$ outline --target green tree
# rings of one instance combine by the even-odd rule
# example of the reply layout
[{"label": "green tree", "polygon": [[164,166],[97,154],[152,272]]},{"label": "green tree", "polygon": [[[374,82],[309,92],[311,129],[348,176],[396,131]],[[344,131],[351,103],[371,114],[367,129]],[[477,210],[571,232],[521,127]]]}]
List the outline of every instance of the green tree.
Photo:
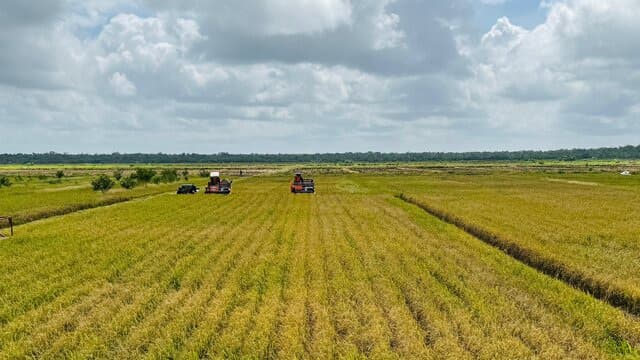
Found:
[{"label": "green tree", "polygon": [[6,176],[0,176],[0,187],[6,186],[7,187],[11,186],[12,183],[11,183],[10,179]]},{"label": "green tree", "polygon": [[123,175],[122,171],[118,169],[114,171],[113,176],[117,181],[120,181],[122,179]]},{"label": "green tree", "polygon": [[182,175],[185,180],[188,180],[189,174],[189,173],[188,169],[184,169],[182,172]]},{"label": "green tree", "polygon": [[110,190],[115,184],[115,182],[110,178],[106,175],[102,174],[103,175],[100,175],[95,179],[91,183],[94,191],[100,191],[104,193]]},{"label": "green tree", "polygon": [[64,177],[65,175],[64,171],[62,170],[58,170],[55,175],[56,177],[56,178],[60,179]]},{"label": "green tree", "polygon": [[151,181],[157,173],[155,170],[148,168],[137,168],[135,172],[135,176],[136,180],[143,183],[147,183]]},{"label": "green tree", "polygon": [[122,178],[122,180],[120,182],[121,187],[125,188],[126,189],[130,189],[134,188],[137,184],[137,182],[135,178],[131,176],[129,176]]},{"label": "green tree", "polygon": [[173,169],[163,169],[160,174],[160,181],[167,183],[174,182],[178,180],[178,175],[177,170]]}]

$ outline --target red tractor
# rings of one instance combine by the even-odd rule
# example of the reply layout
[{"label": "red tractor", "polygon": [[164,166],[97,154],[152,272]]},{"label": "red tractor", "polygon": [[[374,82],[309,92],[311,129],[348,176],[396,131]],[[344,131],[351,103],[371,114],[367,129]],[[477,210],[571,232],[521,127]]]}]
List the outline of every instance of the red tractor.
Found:
[{"label": "red tractor", "polygon": [[232,181],[220,178],[219,172],[211,172],[210,176],[210,180],[205,189],[205,194],[230,194],[231,190]]},{"label": "red tractor", "polygon": [[295,173],[294,179],[291,183],[290,188],[291,192],[295,194],[300,193],[314,193],[315,189],[314,180],[312,179],[304,179],[301,172]]}]

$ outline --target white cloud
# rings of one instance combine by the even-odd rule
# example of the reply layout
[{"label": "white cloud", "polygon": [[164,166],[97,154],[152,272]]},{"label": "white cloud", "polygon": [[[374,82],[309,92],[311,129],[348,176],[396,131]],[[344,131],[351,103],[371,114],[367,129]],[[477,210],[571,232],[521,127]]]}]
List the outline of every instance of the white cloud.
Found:
[{"label": "white cloud", "polygon": [[117,95],[126,97],[135,95],[137,90],[135,85],[126,77],[126,75],[119,72],[114,72],[109,80],[109,84]]},{"label": "white cloud", "polygon": [[[4,144],[6,151],[227,151],[244,152],[408,150],[456,150],[616,145],[637,140],[640,129],[640,49],[638,45],[640,6],[636,0],[566,0],[547,3],[548,18],[530,31],[503,16],[486,34],[470,32],[471,1],[459,0],[433,2],[414,0],[219,1],[203,2],[197,0],[138,2],[70,0],[50,3],[46,11],[38,9],[40,2],[0,3],[0,56],[0,130],[18,134]],[[139,143],[139,132],[152,141]]]},{"label": "white cloud", "polygon": [[632,110],[640,101],[640,52],[637,46],[637,35],[640,31],[640,23],[631,20],[640,16],[640,7],[635,0],[615,0],[606,2],[590,0],[566,0],[549,4],[549,13],[544,23],[529,31],[514,25],[506,18],[499,19],[495,26],[484,36],[474,55],[475,78],[468,83],[476,105],[485,108],[495,125],[510,129],[543,133],[560,132],[577,136],[588,134],[608,136],[617,135],[621,137],[640,128]]}]

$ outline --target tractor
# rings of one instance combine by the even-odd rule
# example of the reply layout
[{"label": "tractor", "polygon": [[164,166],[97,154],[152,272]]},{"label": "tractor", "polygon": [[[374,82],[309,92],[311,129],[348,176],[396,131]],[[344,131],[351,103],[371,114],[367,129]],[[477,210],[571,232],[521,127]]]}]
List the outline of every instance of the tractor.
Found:
[{"label": "tractor", "polygon": [[205,189],[205,194],[229,194],[231,191],[232,181],[225,179],[221,179],[219,172],[210,172],[210,180],[207,185]]},{"label": "tractor", "polygon": [[304,179],[301,172],[296,172],[294,179],[291,183],[290,188],[291,192],[295,194],[300,193],[311,193],[311,194],[315,192],[315,187],[313,179]]}]

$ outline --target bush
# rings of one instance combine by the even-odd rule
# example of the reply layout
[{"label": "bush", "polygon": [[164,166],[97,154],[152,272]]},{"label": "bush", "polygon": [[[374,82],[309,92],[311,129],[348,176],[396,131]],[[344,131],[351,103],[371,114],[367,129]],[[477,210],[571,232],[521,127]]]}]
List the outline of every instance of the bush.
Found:
[{"label": "bush", "polygon": [[131,176],[129,176],[122,178],[122,180],[120,182],[121,187],[125,188],[126,189],[133,189],[137,184],[137,182],[135,178]]},{"label": "bush", "polygon": [[56,170],[55,176],[57,179],[61,179],[62,178],[66,175],[65,174],[63,170],[58,170],[57,172]]},{"label": "bush", "polygon": [[121,170],[116,170],[115,172],[114,170],[113,177],[118,181],[122,180],[123,174]]},{"label": "bush", "polygon": [[11,186],[12,183],[11,183],[10,179],[6,176],[0,176],[0,187],[6,186],[7,187]]},{"label": "bush", "polygon": [[182,171],[182,175],[185,180],[188,180],[189,176],[189,172],[188,169],[185,169]]},{"label": "bush", "polygon": [[201,177],[208,178],[210,174],[207,170],[203,169],[202,168],[199,172],[199,176]]},{"label": "bush", "polygon": [[140,182],[147,183],[151,181],[157,173],[155,170],[147,168],[137,168],[135,172],[135,179]]},{"label": "bush", "polygon": [[177,181],[179,177],[178,176],[177,170],[173,169],[165,169],[161,171],[160,178],[161,181],[166,183],[173,182]]},{"label": "bush", "polygon": [[105,192],[109,191],[115,184],[115,182],[105,174],[99,176],[91,182],[94,191],[100,191],[104,193]]},{"label": "bush", "polygon": [[154,184],[158,184],[162,181],[162,177],[158,175],[157,175],[155,176],[151,179],[152,184],[153,183]]}]

